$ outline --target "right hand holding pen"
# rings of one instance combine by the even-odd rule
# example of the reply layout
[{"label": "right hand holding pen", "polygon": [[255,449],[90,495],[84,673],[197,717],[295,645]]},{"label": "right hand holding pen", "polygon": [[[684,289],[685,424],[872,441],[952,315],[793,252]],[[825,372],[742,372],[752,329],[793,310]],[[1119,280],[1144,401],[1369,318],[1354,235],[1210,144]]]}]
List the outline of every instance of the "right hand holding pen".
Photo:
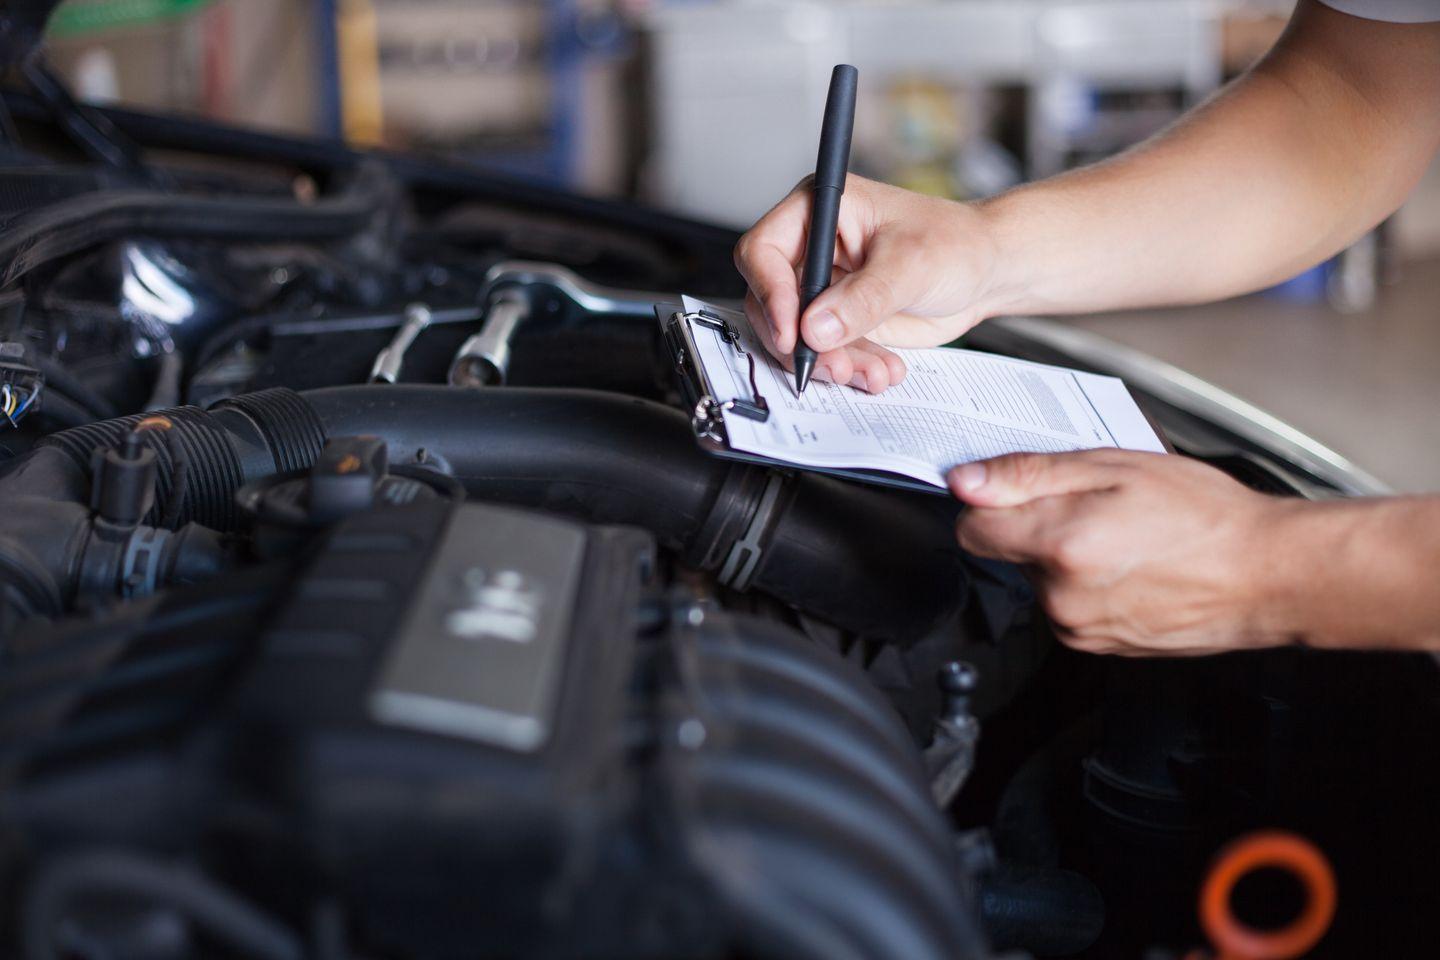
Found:
[{"label": "right hand holding pen", "polygon": [[807,343],[819,353],[815,376],[878,393],[905,376],[904,362],[883,346],[926,347],[948,343],[989,315],[983,302],[992,283],[998,255],[983,210],[849,175],[841,206],[832,285],[815,299],[803,317],[799,316],[798,274],[804,255],[810,189],[808,177],[740,239],[735,251],[735,263],[750,287],[745,306],[750,321],[772,352],[787,365],[800,329]]}]

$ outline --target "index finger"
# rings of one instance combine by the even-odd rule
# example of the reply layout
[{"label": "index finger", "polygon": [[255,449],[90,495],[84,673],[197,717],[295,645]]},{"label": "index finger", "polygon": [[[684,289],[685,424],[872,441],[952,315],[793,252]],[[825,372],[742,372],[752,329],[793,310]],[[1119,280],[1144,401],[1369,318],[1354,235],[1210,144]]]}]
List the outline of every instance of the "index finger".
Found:
[{"label": "index finger", "polygon": [[963,511],[956,525],[957,538],[962,549],[972,554],[1013,563],[1038,563],[1047,558],[1049,546],[1048,534],[1058,526],[1060,520],[1068,511],[1068,505],[1055,500],[1040,500],[1022,506],[1006,508],[976,507]]},{"label": "index finger", "polygon": [[1119,485],[1130,475],[1136,454],[1111,448],[1102,448],[1057,454],[1017,453],[965,464],[952,469],[946,476],[951,492],[964,502],[981,507],[1014,507],[1044,498],[1111,488]]},{"label": "index finger", "polygon": [[803,257],[808,223],[809,188],[807,178],[758,221],[737,243],[734,253],[734,262],[761,307],[771,329],[776,348],[781,354],[789,354],[794,350],[799,318],[799,298],[796,266]]}]

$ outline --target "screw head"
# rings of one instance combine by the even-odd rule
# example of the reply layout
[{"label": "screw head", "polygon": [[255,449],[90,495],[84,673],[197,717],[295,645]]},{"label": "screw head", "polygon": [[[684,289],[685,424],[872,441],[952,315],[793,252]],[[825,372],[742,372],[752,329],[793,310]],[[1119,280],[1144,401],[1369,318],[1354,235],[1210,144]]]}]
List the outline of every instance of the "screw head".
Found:
[{"label": "screw head", "polygon": [[677,730],[677,739],[681,747],[691,751],[698,750],[704,743],[707,736],[706,728],[700,720],[692,717],[682,721]]},{"label": "screw head", "polygon": [[945,663],[940,669],[938,680],[941,691],[947,694],[972,694],[978,686],[979,678],[978,671],[968,662],[957,660]]}]

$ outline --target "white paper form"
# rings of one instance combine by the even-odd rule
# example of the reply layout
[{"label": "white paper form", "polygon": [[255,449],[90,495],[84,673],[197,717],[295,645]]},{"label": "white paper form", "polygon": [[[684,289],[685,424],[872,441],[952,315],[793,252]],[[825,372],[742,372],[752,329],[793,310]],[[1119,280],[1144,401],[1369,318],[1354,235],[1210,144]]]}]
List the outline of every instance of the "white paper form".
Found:
[{"label": "white paper form", "polygon": [[[945,473],[954,465],[1014,452],[1060,452],[1104,447],[1163,452],[1165,448],[1120,379],[957,348],[895,349],[909,369],[905,380],[878,395],[817,380],[801,395],[796,393],[793,376],[767,353],[743,314],[687,297],[682,298],[687,315],[702,310],[725,319],[740,338],[740,346],[756,359],[756,382],[771,411],[764,424],[730,413],[724,418],[730,448],[806,466],[889,471],[943,487]],[[751,397],[749,360],[712,327],[687,319],[716,401]]]}]

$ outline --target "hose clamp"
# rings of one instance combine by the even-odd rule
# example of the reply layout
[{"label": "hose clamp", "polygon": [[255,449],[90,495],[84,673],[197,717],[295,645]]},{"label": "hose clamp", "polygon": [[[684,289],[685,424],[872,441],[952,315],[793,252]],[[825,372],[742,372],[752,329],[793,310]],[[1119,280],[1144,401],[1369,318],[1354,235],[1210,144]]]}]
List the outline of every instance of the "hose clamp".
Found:
[{"label": "hose clamp", "polygon": [[743,535],[735,541],[722,565],[718,578],[721,584],[739,591],[747,590],[764,551],[763,539],[770,526],[771,520],[776,511],[786,479],[785,475],[778,472],[771,472],[756,509]]},{"label": "hose clamp", "polygon": [[161,580],[160,569],[164,548],[171,536],[171,532],[160,528],[142,528],[135,530],[126,542],[119,570],[121,595],[127,600],[147,596],[156,590]]}]

